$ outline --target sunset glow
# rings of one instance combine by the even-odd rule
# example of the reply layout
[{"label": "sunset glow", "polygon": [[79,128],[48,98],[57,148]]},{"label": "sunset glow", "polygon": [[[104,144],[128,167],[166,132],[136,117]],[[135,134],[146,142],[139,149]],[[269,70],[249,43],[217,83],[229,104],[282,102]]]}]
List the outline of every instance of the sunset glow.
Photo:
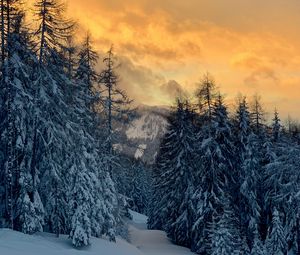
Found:
[{"label": "sunset glow", "polygon": [[179,0],[130,0],[126,1],[116,0],[87,0],[83,1],[73,0],[68,2],[68,12],[80,24],[79,35],[84,35],[88,29],[94,38],[94,45],[100,53],[106,51],[113,43],[122,65],[120,69],[121,84],[137,102],[154,105],[169,104],[173,101],[174,92],[171,85],[163,87],[171,80],[175,80],[176,90],[181,88],[189,93],[193,93],[197,82],[204,72],[210,72],[215,78],[222,92],[226,95],[229,102],[240,92],[249,96],[258,93],[262,95],[266,108],[270,113],[277,106],[283,119],[289,114],[296,118],[300,118],[300,113],[298,105],[300,101],[300,73],[299,69],[300,59],[300,35],[298,31],[300,23],[300,2],[296,0],[270,0],[262,1],[218,0],[214,1],[194,0],[183,1]]}]

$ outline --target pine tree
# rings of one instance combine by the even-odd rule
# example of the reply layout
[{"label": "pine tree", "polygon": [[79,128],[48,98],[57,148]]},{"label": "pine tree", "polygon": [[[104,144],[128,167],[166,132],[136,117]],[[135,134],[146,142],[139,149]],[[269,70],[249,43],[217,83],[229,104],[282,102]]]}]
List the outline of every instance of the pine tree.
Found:
[{"label": "pine tree", "polygon": [[222,99],[220,95],[214,106],[212,114],[212,120],[201,128],[199,138],[200,136],[198,156],[199,154],[196,176],[199,176],[194,185],[198,188],[198,200],[193,228],[193,250],[201,254],[207,252],[210,245],[209,226],[212,222],[214,220],[215,214],[220,214],[223,208],[222,199],[223,194],[227,193],[231,195],[234,184],[233,176],[236,157],[232,136],[231,125],[228,118],[226,108],[223,104]]},{"label": "pine tree", "polygon": [[90,35],[88,34],[78,53],[78,66],[76,71],[75,76],[76,81],[80,82],[83,92],[85,96],[85,101],[88,108],[92,109],[94,107],[97,100],[94,90],[95,89],[95,85],[98,81],[99,78],[95,68],[98,58],[98,54],[94,51],[92,47]]},{"label": "pine tree", "polygon": [[108,157],[108,168],[111,175],[112,173],[112,161],[111,161],[113,154],[113,125],[116,120],[120,121],[128,119],[130,111],[130,105],[132,101],[129,99],[125,92],[120,89],[118,85],[118,77],[115,70],[115,62],[116,60],[113,51],[113,47],[111,47],[106,56],[103,60],[105,66],[104,70],[100,74],[100,82],[103,86],[102,94],[101,99],[106,127],[107,138],[106,145],[106,149]]},{"label": "pine tree", "polygon": [[224,204],[227,204],[227,205],[224,209],[220,218],[216,223],[214,222],[212,223],[211,236],[211,250],[210,254],[215,255],[239,254],[238,246],[236,238],[236,221],[233,216],[233,211],[228,207],[228,201],[224,200]]},{"label": "pine tree", "polygon": [[[164,183],[164,174],[168,168],[167,162],[169,161],[168,151],[171,150],[171,143],[173,136],[171,135],[174,129],[169,128],[166,133],[162,140],[156,160],[155,164],[152,171],[151,195],[148,212],[149,215],[147,223],[149,229],[163,230],[165,224],[166,218],[166,212],[167,208],[166,207],[167,201],[165,195],[168,189],[168,188]],[[174,114],[169,117],[169,123],[173,123]]]},{"label": "pine tree", "polygon": [[146,167],[144,165],[141,161],[137,161],[133,163],[131,171],[132,171],[131,176],[131,184],[130,195],[129,195],[132,201],[132,205],[131,209],[140,213],[145,214],[146,214],[147,209],[148,205],[149,193],[149,179]]},{"label": "pine tree", "polygon": [[6,133],[7,139],[4,139],[5,152],[7,159],[4,163],[4,167],[5,171],[4,176],[4,185],[5,193],[4,191],[5,201],[5,215],[11,229],[14,229],[14,203],[13,184],[14,164],[15,160],[13,144],[15,138],[14,135],[14,118],[12,106],[13,94],[11,81],[10,64],[10,55],[12,43],[11,38],[11,18],[10,14],[11,10],[11,0],[7,0],[5,1],[1,1],[1,67],[1,87],[4,92],[2,99],[2,103],[4,116],[2,124],[3,126],[3,131]]},{"label": "pine tree", "polygon": [[283,228],[279,215],[279,213],[276,208],[273,213],[272,228],[270,232],[269,231],[269,236],[267,240],[267,244],[268,254],[273,255],[282,255],[286,254],[287,250],[287,246],[284,228]]},{"label": "pine tree", "polygon": [[33,43],[30,40],[28,30],[23,27],[24,15],[23,11],[17,11],[14,17],[12,24],[11,42],[12,40],[10,63],[10,69],[11,77],[13,77],[11,85],[14,92],[14,96],[12,102],[12,107],[15,118],[15,129],[16,139],[14,143],[15,149],[19,159],[15,167],[15,178],[16,182],[14,192],[19,195],[16,199],[16,229],[30,234],[42,230],[44,209],[38,191],[34,189],[34,182],[38,182],[38,176],[33,176],[30,170],[30,155],[32,148],[30,141],[31,135],[33,131],[31,125],[32,121],[33,103],[33,90],[29,85],[32,81],[32,77],[33,73],[32,64],[38,62],[32,50]]},{"label": "pine tree", "polygon": [[[148,225],[151,228],[161,227],[165,229],[169,237],[177,244],[185,246],[190,246],[191,239],[190,232],[192,224],[192,217],[191,202],[193,187],[193,150],[193,145],[195,142],[193,120],[193,115],[188,105],[178,101],[177,109],[170,119],[170,126],[165,138],[166,142],[160,150],[161,155],[158,158],[157,165],[162,167],[160,170],[161,175],[156,177],[159,191],[161,196],[158,201],[152,201],[155,203],[154,208],[150,212]],[[158,213],[160,218],[156,218]]]},{"label": "pine tree", "polygon": [[[63,226],[67,224],[66,207],[68,203],[65,185],[66,185],[67,167],[66,159],[71,159],[65,155],[70,151],[73,145],[69,139],[75,137],[74,132],[68,137],[66,136],[65,127],[71,125],[68,123],[73,116],[72,109],[68,107],[66,94],[71,83],[66,74],[64,69],[65,61],[61,53],[72,31],[73,23],[65,19],[63,15],[65,9],[63,4],[55,0],[38,0],[35,4],[35,13],[39,26],[35,34],[38,41],[37,49],[39,62],[35,65],[34,88],[34,98],[32,146],[31,161],[30,168],[33,176],[41,176],[41,197],[44,205],[47,209],[46,214],[48,228],[58,235],[67,230]],[[33,182],[34,190],[38,190],[36,178]]]},{"label": "pine tree", "polygon": [[[115,187],[107,168],[106,153],[102,147],[104,134],[100,130],[100,121],[99,114],[95,111],[99,102],[99,97],[95,92],[98,76],[95,69],[97,62],[97,53],[93,50],[89,35],[79,51],[78,58],[78,65],[75,74],[75,79],[77,86],[74,87],[76,98],[73,104],[77,108],[78,121],[83,125],[84,139],[90,142],[83,142],[83,152],[86,167],[93,178],[89,181],[94,189],[90,191],[90,195],[91,199],[87,204],[91,235],[99,237],[103,235],[107,235],[111,241],[115,241],[117,222],[119,220],[117,199]],[[80,187],[80,184],[74,184]],[[76,217],[81,215],[75,214]]]},{"label": "pine tree", "polygon": [[91,204],[93,200],[91,193],[95,190],[89,190],[93,187],[92,180],[93,178],[89,172],[85,163],[81,161],[76,163],[70,171],[74,171],[72,187],[71,194],[70,206],[73,212],[70,214],[72,215],[71,226],[70,238],[72,239],[72,243],[75,247],[79,247],[86,246],[90,244],[91,231],[91,221],[89,216],[91,211]]},{"label": "pine tree", "polygon": [[259,221],[260,213],[260,209],[257,198],[258,186],[258,180],[259,172],[261,168],[257,159],[257,155],[255,150],[254,143],[255,135],[251,134],[248,138],[248,142],[245,153],[245,158],[241,168],[241,174],[240,198],[240,203],[241,225],[243,229],[242,233],[246,234],[247,242],[252,246],[253,238],[253,234],[254,228]]},{"label": "pine tree", "polygon": [[256,226],[254,233],[254,240],[252,249],[250,254],[253,255],[266,255],[268,254],[264,245],[259,236],[259,234]]},{"label": "pine tree", "polygon": [[263,109],[260,96],[256,94],[256,95],[253,96],[252,104],[251,105],[251,118],[254,130],[256,134],[260,134],[260,132],[262,129],[263,124],[265,119],[265,113],[263,110]]},{"label": "pine tree", "polygon": [[286,233],[286,239],[290,248],[298,237],[298,227],[299,199],[297,195],[300,189],[299,182],[300,176],[298,172],[300,160],[299,162],[300,152],[299,147],[282,141],[277,143],[276,152],[276,158],[271,162],[265,166],[266,170],[266,179],[265,184],[268,191],[268,195],[265,200],[266,204],[280,208],[280,212],[284,215],[283,220]]},{"label": "pine tree", "polygon": [[208,73],[203,76],[203,77],[200,82],[199,87],[199,88],[196,93],[196,97],[198,101],[198,106],[200,114],[204,116],[205,119],[211,120],[212,116],[213,106],[216,100],[217,96],[216,89],[216,85],[214,80],[212,76]]},{"label": "pine tree", "polygon": [[275,109],[274,116],[273,120],[272,129],[273,140],[276,142],[278,141],[280,134],[281,126],[279,117],[279,113],[278,113],[277,109]]},{"label": "pine tree", "polygon": [[64,18],[65,5],[58,0],[37,0],[35,4],[35,14],[39,22],[39,26],[37,32],[36,30],[36,35],[39,39],[39,44],[38,48],[39,54],[39,59],[41,63],[49,62],[49,58],[56,58],[68,39],[72,31],[74,26],[73,22]]},{"label": "pine tree", "polygon": [[[10,218],[10,227],[17,230],[22,230],[31,233],[41,229],[43,208],[40,202],[39,194],[31,189],[33,181],[36,176],[33,177],[27,167],[30,160],[29,154],[31,149],[30,138],[32,131],[31,125],[32,117],[32,91],[31,87],[33,70],[32,66],[36,61],[28,31],[24,25],[24,13],[21,8],[18,1],[6,1],[5,10],[5,18],[4,37],[4,59],[3,74],[2,78],[5,79],[6,92],[2,99],[6,110],[0,112],[7,116],[1,119],[1,128],[4,127],[3,134],[8,134],[1,138],[2,148],[5,155],[3,163],[8,167],[4,178],[6,181],[6,200],[11,202],[5,204],[11,208],[7,214]],[[28,213],[28,208],[32,208],[32,215],[28,217],[23,216]],[[30,226],[24,229],[23,225]]]}]

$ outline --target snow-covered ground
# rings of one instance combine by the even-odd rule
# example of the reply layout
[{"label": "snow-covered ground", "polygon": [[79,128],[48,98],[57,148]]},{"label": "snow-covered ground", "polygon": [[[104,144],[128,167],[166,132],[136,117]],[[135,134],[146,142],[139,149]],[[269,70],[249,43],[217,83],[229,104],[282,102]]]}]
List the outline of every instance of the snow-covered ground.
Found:
[{"label": "snow-covered ground", "polygon": [[101,254],[110,255],[189,255],[193,254],[188,249],[174,245],[169,241],[164,232],[161,231],[147,230],[146,225],[147,218],[143,215],[131,211],[133,218],[133,220],[129,222],[129,228],[131,241],[131,245],[124,240],[118,238],[116,243],[112,243],[107,240],[92,238],[92,246],[82,249],[75,249],[71,246],[71,242],[65,235],[58,238],[51,234],[43,233],[37,234],[32,236],[13,231],[6,229],[0,229],[0,254],[7,255],[85,255],[97,255]]},{"label": "snow-covered ground", "polygon": [[133,218],[129,225],[130,239],[132,244],[140,250],[141,254],[148,255],[189,255],[194,254],[189,251],[189,249],[172,244],[166,236],[165,232],[161,231],[153,230],[148,230],[146,226],[147,218],[146,216],[139,214],[135,212],[131,211]]}]

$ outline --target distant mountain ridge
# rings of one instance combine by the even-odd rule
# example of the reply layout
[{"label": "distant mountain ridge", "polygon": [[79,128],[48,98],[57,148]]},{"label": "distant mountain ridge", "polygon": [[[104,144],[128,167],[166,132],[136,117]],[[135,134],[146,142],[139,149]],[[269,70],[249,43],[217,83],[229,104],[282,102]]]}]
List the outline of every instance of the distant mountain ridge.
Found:
[{"label": "distant mountain ridge", "polygon": [[170,112],[170,108],[162,106],[151,106],[141,105],[137,107],[136,112],[137,117],[132,120],[129,124],[125,126],[120,130],[122,139],[121,139],[120,143],[117,143],[113,146],[120,152],[132,157],[138,158],[149,164],[154,164],[156,156],[159,148],[160,142],[166,131],[168,124],[167,117]]}]

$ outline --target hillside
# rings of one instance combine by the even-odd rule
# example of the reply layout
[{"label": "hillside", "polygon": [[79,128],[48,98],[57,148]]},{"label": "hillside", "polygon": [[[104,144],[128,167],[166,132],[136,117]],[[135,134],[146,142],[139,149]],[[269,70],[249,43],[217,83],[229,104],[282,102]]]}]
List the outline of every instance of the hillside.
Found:
[{"label": "hillside", "polygon": [[116,243],[109,242],[108,240],[103,239],[91,238],[93,244],[83,249],[76,249],[71,246],[71,242],[68,237],[63,235],[57,238],[53,234],[41,233],[33,235],[25,235],[25,234],[7,229],[0,229],[0,254],[11,255],[83,255],[97,255],[101,254],[108,255],[190,255],[192,254],[188,249],[174,245],[168,240],[164,232],[160,231],[146,230],[146,222],[147,218],[143,215],[131,211],[134,220],[128,222],[130,234],[131,244],[122,239],[118,238]]},{"label": "hillside", "polygon": [[122,153],[142,160],[147,163],[151,164],[154,163],[161,139],[165,133],[168,123],[166,118],[169,112],[169,109],[164,107],[154,107],[150,106],[140,105],[136,111],[136,117],[128,124],[124,126],[118,128],[119,134],[118,141],[114,145],[115,149],[116,149]]}]

